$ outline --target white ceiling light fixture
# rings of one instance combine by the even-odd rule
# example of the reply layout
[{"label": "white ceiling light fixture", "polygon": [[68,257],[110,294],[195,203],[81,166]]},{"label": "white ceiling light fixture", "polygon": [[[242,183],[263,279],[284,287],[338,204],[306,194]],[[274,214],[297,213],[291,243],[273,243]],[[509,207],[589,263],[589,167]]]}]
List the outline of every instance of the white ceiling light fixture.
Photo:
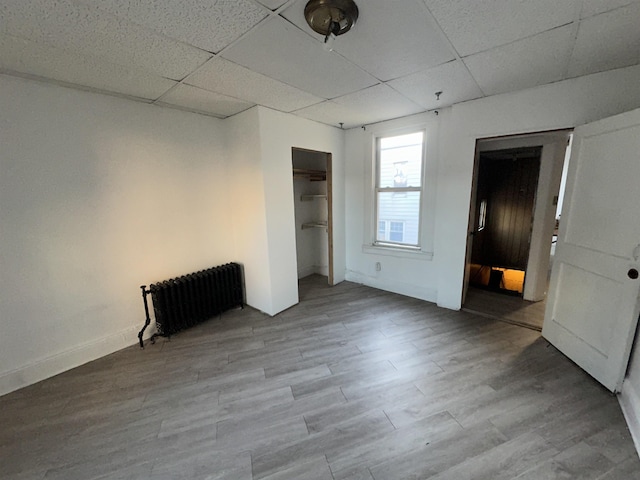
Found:
[{"label": "white ceiling light fixture", "polygon": [[356,21],[359,13],[358,8],[352,0],[311,0],[305,5],[304,15],[307,22],[314,31],[325,36],[324,43],[330,47],[337,36],[346,33],[352,28]]}]

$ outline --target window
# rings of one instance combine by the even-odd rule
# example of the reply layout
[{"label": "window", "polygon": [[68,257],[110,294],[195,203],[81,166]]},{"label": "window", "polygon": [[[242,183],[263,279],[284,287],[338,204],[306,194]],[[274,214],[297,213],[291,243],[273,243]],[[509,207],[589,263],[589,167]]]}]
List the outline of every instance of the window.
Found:
[{"label": "window", "polygon": [[404,228],[405,224],[404,221],[391,221],[383,220],[378,222],[378,237],[379,241],[398,243],[402,243],[404,240]]},{"label": "window", "polygon": [[377,142],[377,148],[375,202],[376,221],[377,227],[375,243],[411,247],[419,247],[419,238],[421,213],[423,162],[425,149],[424,144],[424,130],[413,133],[393,136],[378,137]]}]

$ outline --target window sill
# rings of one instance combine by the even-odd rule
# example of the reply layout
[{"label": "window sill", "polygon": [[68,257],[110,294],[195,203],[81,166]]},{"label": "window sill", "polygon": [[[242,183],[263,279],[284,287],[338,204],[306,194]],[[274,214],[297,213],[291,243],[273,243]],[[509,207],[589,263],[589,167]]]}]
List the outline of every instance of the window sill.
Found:
[{"label": "window sill", "polygon": [[389,256],[401,258],[410,258],[415,260],[430,261],[433,259],[433,252],[427,252],[416,248],[406,247],[400,247],[381,245],[366,244],[362,246],[362,253]]}]

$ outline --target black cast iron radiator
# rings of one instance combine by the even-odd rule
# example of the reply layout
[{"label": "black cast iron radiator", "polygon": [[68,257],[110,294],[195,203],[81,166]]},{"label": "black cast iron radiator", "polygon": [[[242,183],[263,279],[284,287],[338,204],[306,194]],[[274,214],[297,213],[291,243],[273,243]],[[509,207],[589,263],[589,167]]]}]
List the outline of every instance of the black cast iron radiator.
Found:
[{"label": "black cast iron radiator", "polygon": [[141,286],[146,318],[144,326],[138,335],[140,346],[144,349],[143,334],[150,323],[149,309],[147,299],[149,293],[152,299],[157,331],[150,339],[153,344],[156,336],[169,336],[197,324],[234,307],[243,307],[244,295],[242,272],[241,266],[235,262],[223,265],[149,285],[148,291],[145,285]]}]

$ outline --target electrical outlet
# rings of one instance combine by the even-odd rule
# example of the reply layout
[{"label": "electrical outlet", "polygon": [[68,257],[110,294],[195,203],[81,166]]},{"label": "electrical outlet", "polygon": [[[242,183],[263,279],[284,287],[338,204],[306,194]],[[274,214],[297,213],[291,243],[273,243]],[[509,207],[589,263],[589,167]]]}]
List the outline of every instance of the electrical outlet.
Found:
[{"label": "electrical outlet", "polygon": [[376,271],[381,271],[381,264],[380,262],[376,262],[375,267]]}]

